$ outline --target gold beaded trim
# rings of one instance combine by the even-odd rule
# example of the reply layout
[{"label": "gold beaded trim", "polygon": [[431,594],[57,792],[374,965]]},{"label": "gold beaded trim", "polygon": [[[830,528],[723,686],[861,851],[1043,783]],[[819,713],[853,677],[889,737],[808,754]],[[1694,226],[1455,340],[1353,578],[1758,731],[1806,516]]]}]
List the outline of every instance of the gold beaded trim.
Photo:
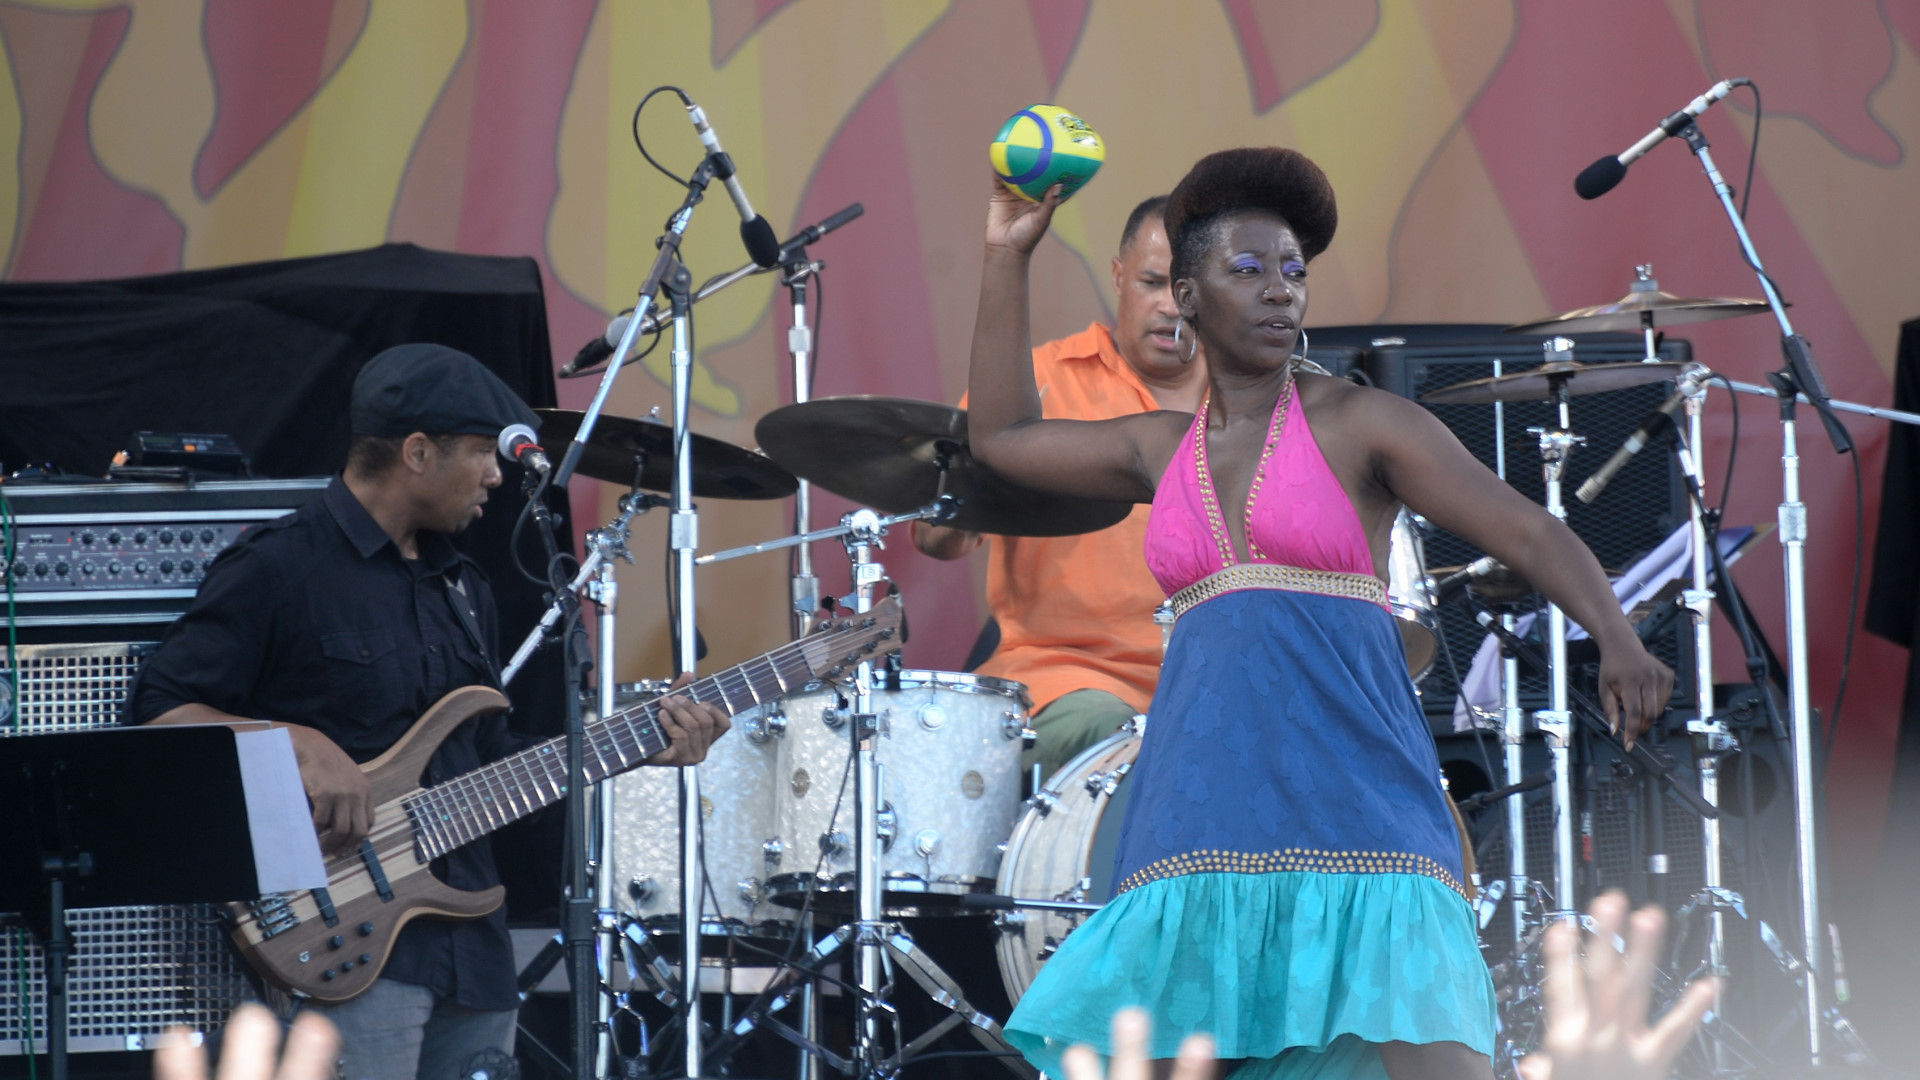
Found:
[{"label": "gold beaded trim", "polygon": [[[1210,406],[1210,391],[1196,412],[1194,434],[1197,480],[1211,531],[1222,558],[1222,567],[1232,567],[1238,563],[1212,478],[1207,453],[1207,422]],[[1289,364],[1280,394],[1271,416],[1263,447],[1243,510],[1244,532],[1251,560],[1266,559],[1254,538],[1253,513],[1269,457],[1276,448],[1287,419],[1294,383],[1293,367]]]},{"label": "gold beaded trim", "polygon": [[1254,853],[1204,849],[1162,859],[1133,872],[1120,885],[1117,892],[1125,892],[1154,881],[1199,873],[1232,873],[1255,874],[1286,872],[1310,872],[1360,874],[1379,873],[1411,874],[1433,878],[1465,896],[1459,881],[1443,866],[1429,856],[1383,851],[1326,851],[1315,849],[1288,848],[1281,851]]},{"label": "gold beaded trim", "polygon": [[1202,603],[1230,592],[1252,589],[1270,589],[1295,592],[1304,592],[1367,601],[1386,608],[1388,600],[1385,585],[1375,576],[1309,569],[1270,563],[1247,563],[1230,566],[1176,592],[1170,599],[1176,618]]}]

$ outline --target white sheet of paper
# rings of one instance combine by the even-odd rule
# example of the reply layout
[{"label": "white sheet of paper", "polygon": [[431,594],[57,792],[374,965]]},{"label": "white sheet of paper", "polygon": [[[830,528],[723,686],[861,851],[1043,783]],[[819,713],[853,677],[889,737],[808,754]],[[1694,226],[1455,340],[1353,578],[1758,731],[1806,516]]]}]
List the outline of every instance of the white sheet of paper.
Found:
[{"label": "white sheet of paper", "polygon": [[263,728],[256,730],[234,730],[248,812],[254,858],[261,894],[326,887],[328,878],[288,730],[281,728]]}]

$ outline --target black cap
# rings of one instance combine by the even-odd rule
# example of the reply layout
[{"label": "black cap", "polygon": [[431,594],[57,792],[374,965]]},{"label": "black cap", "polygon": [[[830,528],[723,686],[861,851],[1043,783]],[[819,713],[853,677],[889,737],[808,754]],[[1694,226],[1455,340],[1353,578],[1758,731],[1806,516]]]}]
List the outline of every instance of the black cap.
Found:
[{"label": "black cap", "polygon": [[382,351],[363,367],[356,378],[351,402],[351,427],[354,434],[398,438],[414,433],[496,435],[504,428],[519,422],[537,430],[541,419],[496,376],[467,353],[445,346],[424,343],[401,345]]}]

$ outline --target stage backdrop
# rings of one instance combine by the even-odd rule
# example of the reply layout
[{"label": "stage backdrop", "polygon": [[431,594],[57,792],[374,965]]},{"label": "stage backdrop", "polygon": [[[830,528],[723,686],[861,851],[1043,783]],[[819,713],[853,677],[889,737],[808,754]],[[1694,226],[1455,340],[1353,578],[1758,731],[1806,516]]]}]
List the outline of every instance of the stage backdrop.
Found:
[{"label": "stage backdrop", "polygon": [[[1837,396],[1886,405],[1898,323],[1920,312],[1920,177],[1906,147],[1920,141],[1920,4],[1887,0],[1614,0],[1610,3],[1026,0],[120,0],[0,0],[0,249],[10,281],[93,279],[334,252],[400,241],[472,253],[535,256],[545,274],[555,357],[568,357],[632,299],[678,191],[637,154],[630,121],[645,91],[672,82],[703,103],[738,163],[746,190],[783,235],[860,200],[867,216],[814,249],[827,264],[816,394],[872,393],[951,401],[961,393],[977,284],[988,139],[1007,114],[1040,100],[1076,108],[1108,141],[1107,167],[1058,217],[1035,273],[1036,338],[1077,330],[1111,310],[1106,264],[1125,213],[1139,198],[1168,189],[1199,154],[1238,143],[1295,145],[1324,165],[1341,196],[1341,233],[1314,269],[1310,323],[1519,321],[1624,295],[1636,263],[1651,262],[1665,288],[1684,295],[1754,295],[1724,218],[1684,146],[1662,146],[1601,202],[1577,201],[1570,180],[1601,152],[1617,152],[1720,77],[1754,77],[1767,95],[1750,226]],[[698,430],[751,446],[753,422],[788,399],[784,292],[758,276],[698,307]],[[1877,844],[1904,653],[1861,635],[1831,785],[1837,871],[1846,872]],[[1814,535],[1810,566],[1814,700],[1830,706],[1839,676],[1856,539],[1850,471],[1809,423],[1803,441]],[[785,561],[767,556],[702,572],[700,617],[718,664],[755,654],[784,638]],[[913,664],[956,666],[981,622],[975,566],[933,564],[897,541],[886,556],[913,609]],[[665,519],[644,519],[621,599],[623,679],[667,673],[660,586]],[[1746,400],[1730,522],[1772,520],[1780,470],[1772,409]],[[1688,331],[1700,360],[1754,382],[1780,361],[1772,322],[1756,317]],[[710,549],[772,537],[785,527],[781,504],[706,502],[701,540]],[[716,197],[694,221],[685,255],[702,279],[743,262],[731,208]],[[1744,185],[1754,100],[1742,91],[1702,120],[1730,181]],[[663,95],[639,122],[649,150],[678,172],[699,160],[684,111]],[[1774,642],[1785,645],[1777,545],[1752,552],[1738,574]],[[664,348],[614,390],[612,411],[633,416],[666,404]],[[1881,423],[1854,417],[1873,522],[1886,435]],[[1707,467],[1717,476],[1734,450],[1728,405],[1713,405]],[[606,510],[613,494],[586,483],[574,505]],[[1731,636],[1721,634],[1721,672],[1739,677]],[[583,406],[591,381],[565,384],[562,399]]]}]

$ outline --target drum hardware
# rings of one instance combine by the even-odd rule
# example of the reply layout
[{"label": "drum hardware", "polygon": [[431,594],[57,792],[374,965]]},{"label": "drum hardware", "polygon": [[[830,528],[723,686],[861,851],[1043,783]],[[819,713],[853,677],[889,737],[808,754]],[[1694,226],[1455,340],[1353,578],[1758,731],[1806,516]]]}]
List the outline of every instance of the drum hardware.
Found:
[{"label": "drum hardware", "polygon": [[[670,490],[676,466],[673,428],[655,419],[603,415],[580,458],[579,474],[623,486],[659,492]],[[695,467],[692,482],[696,497],[753,500],[777,499],[795,494],[798,482],[790,473],[762,455],[717,438],[694,434],[690,436]],[[534,410],[542,418],[541,436],[557,444],[563,439],[572,439],[583,423],[584,414],[575,410],[545,408]]]},{"label": "drum hardware", "polygon": [[[886,870],[884,860],[900,831],[900,810],[887,800],[879,740],[947,730],[946,706],[927,701],[914,710],[915,724],[886,715],[877,704],[888,695],[911,689],[927,673],[905,672],[893,666],[879,675],[870,661],[860,658],[855,666],[853,702],[823,705],[818,729],[805,720],[810,708],[783,702],[779,708],[804,718],[780,740],[783,765],[799,762],[775,793],[791,793],[790,807],[799,808],[814,787],[802,753],[815,729],[843,738],[852,752],[854,821],[850,836],[828,814],[826,830],[782,828],[781,844],[803,843],[802,834],[814,831],[824,864],[845,853],[853,856],[854,919],[819,938],[801,961],[782,964],[767,986],[713,1047],[715,1058],[724,1060],[751,1031],[764,1026],[812,1057],[843,1073],[864,1077],[891,1076],[934,1040],[961,1023],[991,1051],[1009,1051],[997,1021],[973,1008],[961,987],[924,953],[886,910],[887,885],[898,889],[911,883]],[[913,521],[948,522],[964,503],[945,490],[949,472],[937,467],[933,501],[915,511],[885,516],[866,508],[847,514],[839,526],[702,556],[697,565],[839,537],[851,560],[854,611],[866,612],[887,580],[873,555],[891,526]],[[850,1057],[843,1057],[814,1039],[804,1014],[810,988],[831,962],[850,948],[854,962],[855,1027]],[[902,970],[951,1016],[909,1043],[903,1039],[891,1004],[896,969]],[[900,853],[924,861],[930,875],[920,886],[930,890],[934,859],[945,847],[937,830],[921,829]],[[1022,701],[1015,730],[1004,716],[997,736],[1013,747],[1009,777],[1018,777],[1018,745],[1029,735]],[[796,1030],[773,1015],[799,1000],[803,1005],[802,1029]],[[1000,692],[981,676],[949,676],[976,692]],[[818,890],[817,880],[796,882],[804,908]],[[1019,1058],[999,1059],[1018,1076],[1037,1075]],[[882,1027],[890,1019],[896,1051],[888,1055],[883,1047]],[[804,821],[797,809],[784,816]]]}]

